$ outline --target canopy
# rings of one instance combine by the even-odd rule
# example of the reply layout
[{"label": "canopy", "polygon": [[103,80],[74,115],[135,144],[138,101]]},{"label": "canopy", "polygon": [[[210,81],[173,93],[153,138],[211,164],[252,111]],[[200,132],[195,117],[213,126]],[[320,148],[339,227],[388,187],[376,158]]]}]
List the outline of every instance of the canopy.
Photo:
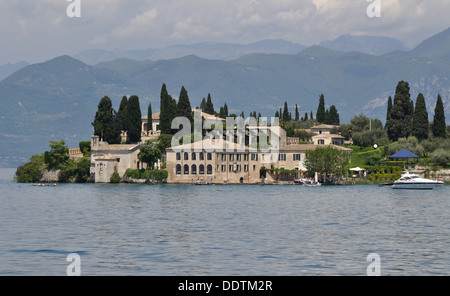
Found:
[{"label": "canopy", "polygon": [[398,152],[390,156],[389,158],[418,158],[420,157],[406,149],[403,149]]},{"label": "canopy", "polygon": [[361,171],[365,170],[359,167],[354,167],[356,168],[351,168],[348,170],[353,171]]}]

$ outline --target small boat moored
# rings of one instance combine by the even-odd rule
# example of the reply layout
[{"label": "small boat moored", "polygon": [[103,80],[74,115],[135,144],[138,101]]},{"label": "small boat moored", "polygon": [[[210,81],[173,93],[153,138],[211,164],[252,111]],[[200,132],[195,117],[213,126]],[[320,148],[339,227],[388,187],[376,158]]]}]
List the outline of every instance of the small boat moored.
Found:
[{"label": "small boat moored", "polygon": [[407,172],[406,173],[402,175],[402,177],[393,183],[392,188],[395,189],[404,189],[427,190],[431,190],[435,188],[437,186],[445,184],[442,181],[426,179],[414,174],[409,174],[411,173]]}]

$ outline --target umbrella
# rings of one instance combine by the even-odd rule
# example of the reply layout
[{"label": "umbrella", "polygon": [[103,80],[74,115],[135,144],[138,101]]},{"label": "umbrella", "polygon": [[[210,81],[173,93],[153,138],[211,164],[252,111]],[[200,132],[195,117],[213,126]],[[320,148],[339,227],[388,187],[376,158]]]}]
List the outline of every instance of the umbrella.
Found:
[{"label": "umbrella", "polygon": [[418,158],[420,157],[410,151],[406,149],[403,149],[398,152],[390,156],[389,158]]}]

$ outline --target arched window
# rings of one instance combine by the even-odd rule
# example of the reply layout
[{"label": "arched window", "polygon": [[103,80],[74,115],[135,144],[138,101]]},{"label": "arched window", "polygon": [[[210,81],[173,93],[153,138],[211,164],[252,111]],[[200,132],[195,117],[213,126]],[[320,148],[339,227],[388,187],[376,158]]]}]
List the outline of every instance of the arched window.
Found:
[{"label": "arched window", "polygon": [[195,164],[191,166],[191,174],[195,175],[196,173],[197,175],[197,167]]},{"label": "arched window", "polygon": [[199,153],[199,158],[201,161],[204,160],[204,153],[202,152]]},{"label": "arched window", "polygon": [[189,165],[185,164],[187,165],[184,165],[184,173],[185,175],[189,174]]},{"label": "arched window", "polygon": [[178,152],[176,154],[176,160],[181,160],[181,154],[182,153]]},{"label": "arched window", "polygon": [[194,152],[192,152],[191,158],[192,160],[196,160],[196,153]]},{"label": "arched window", "polygon": [[184,155],[184,160],[189,160],[189,153],[185,152]]},{"label": "arched window", "polygon": [[212,174],[212,165],[210,164],[208,165],[207,166],[207,174],[210,175]]},{"label": "arched window", "polygon": [[182,165],[178,164],[176,166],[176,174],[179,175],[181,174],[181,166]]},{"label": "arched window", "polygon": [[205,173],[204,169],[205,171],[205,169],[203,164],[202,164],[200,165],[199,166],[199,174],[204,175]]}]

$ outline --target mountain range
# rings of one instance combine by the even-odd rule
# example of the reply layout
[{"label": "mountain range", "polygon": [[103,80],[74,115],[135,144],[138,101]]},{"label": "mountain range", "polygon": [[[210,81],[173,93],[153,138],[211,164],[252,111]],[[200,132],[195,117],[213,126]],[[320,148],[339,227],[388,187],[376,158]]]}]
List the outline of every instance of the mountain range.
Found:
[{"label": "mountain range", "polygon": [[[362,113],[372,117],[385,118],[387,97],[394,94],[398,81],[404,80],[410,83],[412,97],[414,101],[420,91],[424,94],[431,120],[437,95],[441,94],[444,100],[447,115],[450,109],[450,28],[422,42],[417,48],[407,51],[402,45],[389,38],[377,39],[385,43],[386,47],[366,46],[369,42],[352,41],[355,45],[343,48],[345,37],[355,41],[365,39],[348,36],[323,44],[334,49],[318,46],[305,47],[280,40],[268,40],[250,45],[232,46],[227,51],[224,44],[199,44],[185,47],[179,57],[149,60],[157,51],[126,51],[127,56],[100,54],[103,60],[90,56],[92,64],[86,63],[89,55],[85,52],[83,57],[60,56],[42,63],[24,66],[0,82],[0,98],[2,105],[0,112],[0,166],[17,166],[32,155],[47,150],[49,140],[65,140],[70,147],[77,147],[79,141],[88,140],[93,131],[91,124],[94,118],[98,103],[103,96],[108,95],[117,109],[123,95],[138,94],[144,115],[150,101],[154,112],[159,111],[159,97],[162,84],[166,83],[169,93],[177,98],[182,85],[187,89],[192,106],[198,106],[203,98],[210,93],[216,110],[226,102],[231,113],[245,111],[246,116],[253,111],[261,112],[263,116],[272,116],[287,101],[292,112],[297,103],[301,114],[316,110],[320,94],[324,93],[326,105],[336,105],[342,122],[347,122],[355,115]],[[212,56],[183,55],[194,47],[201,49]],[[158,55],[164,55],[163,49]]]}]

